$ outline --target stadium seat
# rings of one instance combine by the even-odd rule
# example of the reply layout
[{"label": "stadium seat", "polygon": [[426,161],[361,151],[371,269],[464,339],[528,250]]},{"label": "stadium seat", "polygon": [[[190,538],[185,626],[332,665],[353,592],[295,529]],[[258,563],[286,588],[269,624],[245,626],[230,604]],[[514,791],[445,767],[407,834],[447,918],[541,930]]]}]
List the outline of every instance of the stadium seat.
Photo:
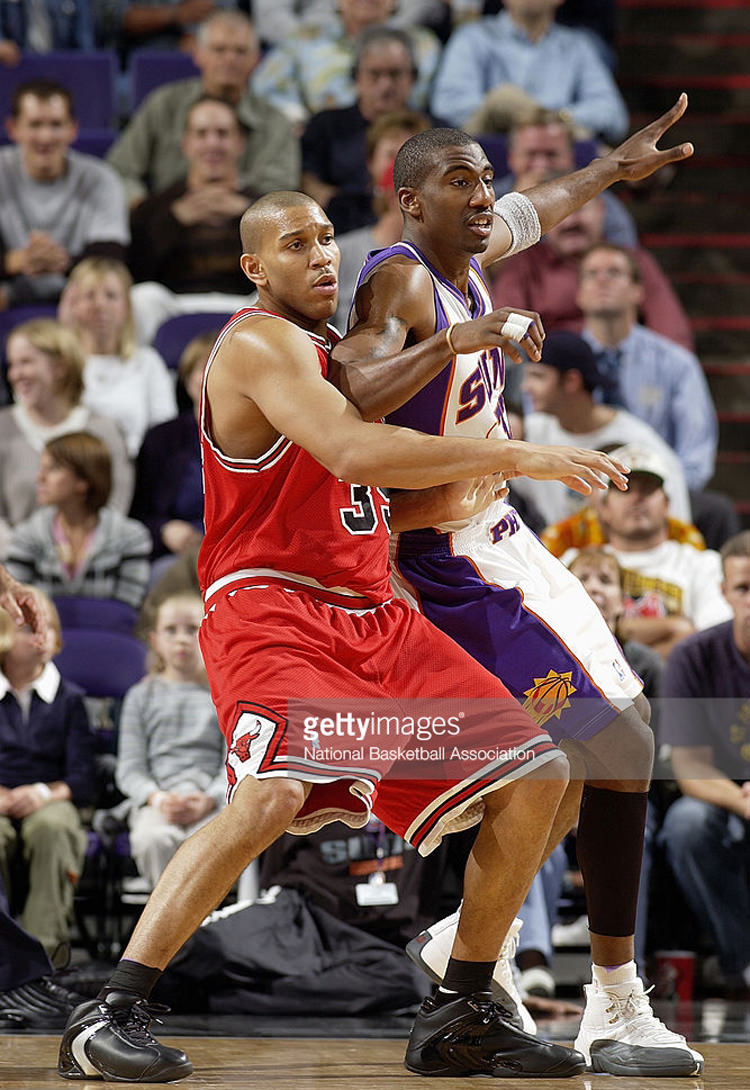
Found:
[{"label": "stadium seat", "polygon": [[74,113],[81,129],[110,129],[116,124],[115,95],[115,83],[117,68],[116,54],[111,51],[58,51],[42,55],[25,54],[17,66],[2,69],[3,77],[0,81],[0,119],[9,116],[13,92],[18,85],[33,79],[53,80],[69,88],[73,96]]},{"label": "stadium seat", "polygon": [[76,151],[100,158],[104,158],[117,137],[117,133],[114,129],[104,128],[93,128],[91,129],[79,129],[78,135],[72,146]]},{"label": "stadium seat", "polygon": [[152,343],[154,348],[162,357],[169,369],[177,369],[182,351],[192,339],[202,333],[215,330],[217,333],[232,316],[232,313],[206,312],[179,315],[165,321],[158,329]]},{"label": "stadium seat", "polygon": [[129,688],[143,677],[146,671],[146,648],[137,638],[121,631],[111,631],[100,628],[62,628],[63,647],[54,660],[63,678],[80,686],[88,697],[121,698]]},{"label": "stadium seat", "polygon": [[111,599],[72,595],[58,597],[53,600],[58,613],[63,631],[74,628],[100,629],[132,635],[138,619],[138,611],[126,603]]},{"label": "stadium seat", "polygon": [[40,303],[19,306],[0,311],[0,340],[4,341],[17,325],[35,318],[55,318],[57,311],[57,303]]},{"label": "stadium seat", "polygon": [[132,111],[136,110],[147,95],[163,84],[200,75],[200,73],[189,54],[177,51],[165,51],[142,48],[133,51],[131,55],[130,68],[132,91]]}]

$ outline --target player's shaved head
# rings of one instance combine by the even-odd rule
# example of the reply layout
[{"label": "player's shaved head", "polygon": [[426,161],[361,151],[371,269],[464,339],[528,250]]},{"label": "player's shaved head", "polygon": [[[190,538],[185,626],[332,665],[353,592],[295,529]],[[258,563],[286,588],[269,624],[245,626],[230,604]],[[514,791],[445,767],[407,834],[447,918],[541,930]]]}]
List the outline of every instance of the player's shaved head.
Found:
[{"label": "player's shaved head", "polygon": [[431,129],[416,134],[406,141],[398,152],[394,165],[394,186],[397,190],[402,187],[419,188],[435,168],[445,148],[463,147],[478,144],[474,137],[462,130],[447,127]]},{"label": "player's shaved head", "polygon": [[268,230],[273,228],[277,233],[282,226],[284,213],[291,208],[302,207],[306,205],[318,207],[317,203],[308,195],[295,191],[275,191],[260,197],[243,214],[240,225],[241,244],[244,253],[257,253],[261,249]]}]

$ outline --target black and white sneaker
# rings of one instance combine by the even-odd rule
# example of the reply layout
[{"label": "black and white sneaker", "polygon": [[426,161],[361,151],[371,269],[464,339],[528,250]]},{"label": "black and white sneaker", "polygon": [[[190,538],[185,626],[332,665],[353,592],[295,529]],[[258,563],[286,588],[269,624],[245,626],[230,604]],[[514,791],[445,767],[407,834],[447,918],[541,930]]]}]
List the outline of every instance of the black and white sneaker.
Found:
[{"label": "black and white sneaker", "polygon": [[12,1027],[34,1029],[60,1029],[64,1027],[71,1012],[84,999],[56,983],[51,977],[41,977],[9,991],[0,993],[0,1024]]},{"label": "black and white sneaker", "polygon": [[499,1078],[562,1078],[584,1073],[586,1065],[583,1055],[566,1047],[543,1041],[517,1028],[503,1019],[489,992],[479,992],[441,1004],[430,998],[425,999],[419,1011],[410,1035],[405,1061],[408,1070],[428,1076],[489,1076]]},{"label": "black and white sneaker", "polygon": [[[491,984],[492,999],[509,1013],[502,1015],[512,1024],[530,1034],[536,1034],[536,1023],[524,1004],[518,985],[515,957],[519,933],[524,923],[517,917],[512,923],[502,947],[495,968]],[[444,978],[458,926],[459,910],[432,925],[410,941],[406,947],[406,954],[434,983],[441,984]]]},{"label": "black and white sneaker", "polygon": [[183,1051],[162,1045],[148,1030],[156,1012],[164,1012],[166,1008],[149,1005],[145,1000],[120,992],[113,992],[104,1000],[94,1000],[81,1004],[71,1015],[61,1043],[58,1062],[58,1074],[69,1079],[83,1079],[102,1078],[107,1081],[140,1082],[167,1082],[184,1078],[193,1072],[192,1065]]}]

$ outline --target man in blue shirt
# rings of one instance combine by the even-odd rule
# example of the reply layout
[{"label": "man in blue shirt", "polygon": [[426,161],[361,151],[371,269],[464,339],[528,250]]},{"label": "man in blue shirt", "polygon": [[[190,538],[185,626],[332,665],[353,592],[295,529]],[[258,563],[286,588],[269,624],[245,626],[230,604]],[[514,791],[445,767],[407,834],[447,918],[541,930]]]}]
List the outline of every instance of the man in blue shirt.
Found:
[{"label": "man in blue shirt", "polygon": [[668,810],[661,835],[672,869],[685,898],[705,930],[711,934],[729,990],[750,990],[750,883],[750,611],[750,532],[746,531],[730,539],[721,550],[724,576],[722,591],[732,609],[734,619],[692,635],[675,647],[667,664],[663,683],[662,741],[671,744],[673,771],[683,795]]},{"label": "man in blue shirt", "polygon": [[[565,111],[576,128],[616,143],[624,134],[628,125],[627,109],[612,77],[586,32],[555,24],[554,13],[561,0],[505,0],[505,11],[459,27],[448,42],[436,77],[431,104],[432,112],[455,125],[479,131],[497,131],[508,126],[523,113],[536,106]],[[489,92],[483,118],[474,116],[484,105]],[[492,117],[495,122],[489,130],[486,121]]]},{"label": "man in blue shirt", "polygon": [[616,401],[652,427],[679,456],[689,489],[700,490],[713,475],[718,433],[716,414],[706,380],[697,357],[679,345],[637,323],[638,311],[644,296],[640,270],[629,251],[609,243],[594,244],[582,260],[579,269],[578,304],[584,316],[583,335],[599,358],[600,367],[609,368],[617,387]]}]

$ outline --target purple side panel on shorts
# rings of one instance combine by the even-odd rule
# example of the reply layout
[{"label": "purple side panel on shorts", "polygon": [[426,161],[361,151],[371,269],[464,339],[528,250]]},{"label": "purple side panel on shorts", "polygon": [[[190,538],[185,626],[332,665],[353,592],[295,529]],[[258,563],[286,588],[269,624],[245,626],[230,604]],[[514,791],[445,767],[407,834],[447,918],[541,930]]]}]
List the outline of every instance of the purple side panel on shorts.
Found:
[{"label": "purple side panel on shorts", "polygon": [[516,588],[505,589],[484,581],[467,558],[451,554],[448,541],[433,538],[435,547],[423,551],[409,548],[410,543],[399,544],[396,568],[418,594],[424,615],[504,683],[517,700],[529,710],[530,695],[549,673],[570,674],[571,694],[569,707],[540,723],[557,743],[564,737],[582,739],[591,738],[618,715],[618,709],[605,698],[554,631],[525,609],[521,592]]}]

